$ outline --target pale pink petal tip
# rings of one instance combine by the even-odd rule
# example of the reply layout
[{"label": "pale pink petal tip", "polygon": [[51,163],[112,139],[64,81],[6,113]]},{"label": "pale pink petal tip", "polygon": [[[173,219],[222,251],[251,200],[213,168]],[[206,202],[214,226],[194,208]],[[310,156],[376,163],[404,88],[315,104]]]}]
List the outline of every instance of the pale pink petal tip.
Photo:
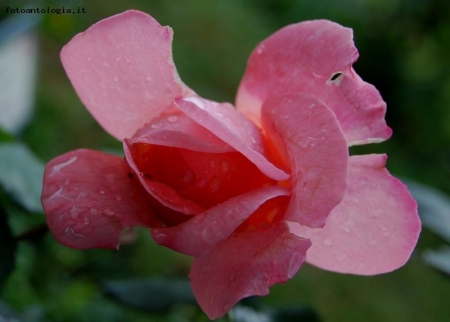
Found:
[{"label": "pale pink petal tip", "polygon": [[417,211],[417,204],[408,191],[405,185],[395,178],[391,176],[385,168],[386,155],[375,155],[355,156],[350,157],[348,176],[348,189],[342,202],[331,212],[326,225],[323,229],[311,229],[303,226],[299,233],[303,236],[312,240],[312,246],[308,252],[307,262],[321,268],[337,272],[364,275],[373,275],[389,272],[403,266],[408,260],[417,242],[421,228],[421,224]]},{"label": "pale pink petal tip", "polygon": [[271,143],[278,151],[285,162],[290,164],[292,180],[292,197],[285,218],[310,227],[318,228],[323,227],[330,212],[342,200],[346,188],[348,155],[348,148],[342,132],[333,112],[320,101],[312,97],[299,94],[284,94],[271,97],[264,103],[262,110],[262,125]]},{"label": "pale pink petal tip", "polygon": [[196,96],[192,96],[184,99],[177,99],[176,103],[179,108],[194,121],[213,133],[223,141],[245,156],[261,170],[265,175],[276,180],[285,180],[289,178],[288,174],[274,166],[265,156],[265,150],[264,141],[260,129],[243,115],[234,108],[231,104],[223,103],[222,104],[211,101]]},{"label": "pale pink petal tip", "polygon": [[47,164],[44,175],[43,190],[41,199],[44,211],[47,216],[47,223],[57,241],[66,246],[79,249],[94,248],[117,248],[122,230],[136,225],[147,226],[154,226],[156,222],[144,192],[135,182],[129,178],[129,172],[124,160],[119,157],[91,150],[75,150],[55,158]]},{"label": "pale pink petal tip", "polygon": [[236,102],[236,107],[257,123],[260,123],[261,108],[265,100],[273,95],[287,93],[303,93],[317,98],[330,108],[335,113],[349,145],[363,144],[382,141],[390,137],[392,131],[387,126],[384,119],[386,105],[379,93],[373,86],[363,81],[352,68],[352,64],[358,59],[358,53],[353,42],[353,35],[352,30],[330,21],[322,20],[314,20],[291,25],[284,28],[275,33],[259,44],[250,56],[246,71],[239,87]]},{"label": "pale pink petal tip", "polygon": [[279,222],[267,230],[255,232],[249,231],[237,234],[223,241],[208,253],[195,259],[192,265],[190,275],[192,288],[199,304],[211,320],[225,315],[240,299],[254,295],[268,295],[269,287],[277,283],[284,283],[295,275],[305,259],[305,253],[311,245],[310,241],[299,237],[291,231],[291,226],[283,222]]},{"label": "pale pink petal tip", "polygon": [[93,25],[86,31],[75,36],[63,49],[61,53],[61,59],[66,72],[82,102],[107,132],[119,139],[132,136],[139,128],[164,112],[173,111],[172,99],[194,93],[184,85],[179,78],[172,59],[172,30],[168,27],[163,27],[152,17],[142,12],[131,10],[103,20]]}]

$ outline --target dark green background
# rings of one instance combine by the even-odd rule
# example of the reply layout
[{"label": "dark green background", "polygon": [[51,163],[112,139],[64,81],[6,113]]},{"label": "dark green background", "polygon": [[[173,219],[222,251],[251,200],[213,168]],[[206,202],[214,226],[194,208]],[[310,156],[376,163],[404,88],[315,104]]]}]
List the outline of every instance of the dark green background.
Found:
[{"label": "dark green background", "polygon": [[[350,149],[353,154],[387,152],[389,156],[388,167],[393,174],[428,184],[450,193],[450,0],[317,0],[313,1],[261,0],[231,0],[99,1],[40,1],[52,7],[86,8],[87,14],[62,15],[44,14],[38,28],[40,43],[39,68],[35,116],[19,137],[45,162],[62,153],[81,147],[121,151],[121,144],[110,137],[99,127],[77,98],[62,68],[59,58],[60,48],[75,35],[99,20],[131,8],[147,12],[164,25],[170,25],[174,31],[174,59],[183,81],[202,96],[213,100],[233,102],[249,54],[260,41],[285,25],[309,19],[326,18],[354,29],[356,45],[361,57],[354,67],[361,77],[378,88],[388,105],[387,121],[395,133],[388,142]],[[16,269],[7,282],[1,298],[14,310],[53,321],[202,321],[206,316],[187,305],[179,305],[167,314],[149,314],[122,306],[102,294],[101,281],[154,276],[187,276],[190,258],[155,245],[145,232],[139,232],[138,243],[124,247],[118,252],[98,250],[74,251],[58,245],[49,234],[39,235],[31,242],[19,242]],[[270,296],[263,298],[263,304],[277,306],[311,306],[325,321],[446,321],[450,316],[450,280],[425,264],[421,257],[422,250],[438,247],[443,241],[425,229],[416,251],[407,265],[394,273],[373,277],[362,277],[330,273],[305,265],[288,285],[272,287]],[[42,218],[37,220],[24,213],[16,215],[28,222],[42,222]]]}]

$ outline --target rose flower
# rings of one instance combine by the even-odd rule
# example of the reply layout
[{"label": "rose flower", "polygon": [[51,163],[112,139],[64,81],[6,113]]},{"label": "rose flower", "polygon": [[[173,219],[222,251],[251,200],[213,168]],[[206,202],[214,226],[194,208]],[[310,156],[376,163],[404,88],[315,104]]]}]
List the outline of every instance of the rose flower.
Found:
[{"label": "rose flower", "polygon": [[192,288],[200,306],[211,319],[225,315],[239,299],[253,295],[267,295],[271,285],[285,282],[294,276],[304,261],[321,268],[337,272],[370,275],[393,271],[407,261],[417,241],[420,230],[417,206],[404,185],[385,170],[386,156],[374,154],[349,157],[348,146],[384,141],[390,137],[391,131],[384,121],[386,106],[377,90],[358,76],[351,67],[359,55],[353,43],[351,30],[326,20],[309,21],[287,26],[260,43],[251,55],[237,94],[236,108],[227,103],[217,103],[200,97],[180,80],[171,57],[172,31],[141,11],[128,11],[99,22],[75,37],[62,49],[61,57],[65,70],[82,102],[106,131],[123,142],[125,158],[86,149],[71,151],[50,161],[45,170],[42,201],[48,224],[54,236],[61,244],[77,249],[118,247],[121,231],[134,226],[150,227],[153,239],[159,244],[194,257],[190,274]]}]

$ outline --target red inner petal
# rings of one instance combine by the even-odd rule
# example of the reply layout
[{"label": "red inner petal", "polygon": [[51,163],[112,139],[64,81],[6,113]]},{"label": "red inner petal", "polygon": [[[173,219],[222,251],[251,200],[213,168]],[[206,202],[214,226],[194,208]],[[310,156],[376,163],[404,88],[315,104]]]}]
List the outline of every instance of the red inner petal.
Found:
[{"label": "red inner petal", "polygon": [[274,180],[267,177],[251,162],[239,152],[217,153],[206,153],[143,143],[135,143],[132,149],[133,158],[138,168],[147,180],[155,181],[166,184],[178,192],[181,197],[188,199],[207,209],[233,197],[266,185],[275,184]]},{"label": "red inner petal", "polygon": [[274,223],[280,221],[284,216],[290,200],[290,196],[279,196],[274,198],[267,201],[263,204],[245,221],[236,229],[236,232],[249,231],[260,231],[265,230],[270,227]]}]

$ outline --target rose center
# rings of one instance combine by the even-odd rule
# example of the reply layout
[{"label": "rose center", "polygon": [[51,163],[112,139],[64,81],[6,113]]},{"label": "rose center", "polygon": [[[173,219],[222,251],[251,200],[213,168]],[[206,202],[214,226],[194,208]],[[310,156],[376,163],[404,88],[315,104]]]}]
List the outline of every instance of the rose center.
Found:
[{"label": "rose center", "polygon": [[133,144],[132,155],[136,165],[146,180],[163,183],[171,187],[182,197],[190,200],[207,209],[236,196],[267,185],[274,184],[274,180],[267,177],[251,162],[239,152],[215,153],[206,153],[177,148],[141,143]]}]

